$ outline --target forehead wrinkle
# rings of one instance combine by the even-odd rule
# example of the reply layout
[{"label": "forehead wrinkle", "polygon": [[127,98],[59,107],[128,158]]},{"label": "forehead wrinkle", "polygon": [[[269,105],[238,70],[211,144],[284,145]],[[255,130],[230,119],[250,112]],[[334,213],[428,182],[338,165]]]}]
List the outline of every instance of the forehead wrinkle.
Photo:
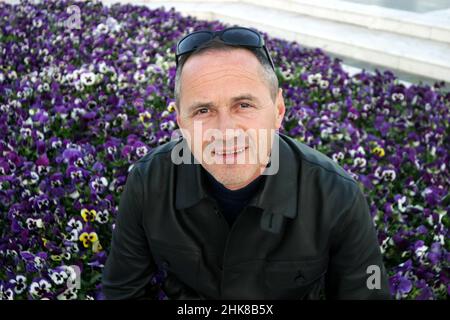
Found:
[{"label": "forehead wrinkle", "polygon": [[[207,84],[213,83],[219,80],[227,78],[236,78],[235,76],[231,75],[222,75],[217,77],[199,82],[199,83],[188,86],[188,88],[193,90],[197,89],[197,88]],[[248,80],[255,81],[255,79],[246,77]],[[242,77],[239,78],[242,79]]]},{"label": "forehead wrinkle", "polygon": [[211,71],[206,71],[196,75],[190,83],[195,86],[197,82],[204,82],[204,79],[215,75],[216,74],[221,74],[211,79],[211,80],[215,80],[225,76],[237,76],[244,77],[250,80],[254,80],[258,78],[258,74],[245,68],[232,66],[230,67],[221,67],[218,69]]}]

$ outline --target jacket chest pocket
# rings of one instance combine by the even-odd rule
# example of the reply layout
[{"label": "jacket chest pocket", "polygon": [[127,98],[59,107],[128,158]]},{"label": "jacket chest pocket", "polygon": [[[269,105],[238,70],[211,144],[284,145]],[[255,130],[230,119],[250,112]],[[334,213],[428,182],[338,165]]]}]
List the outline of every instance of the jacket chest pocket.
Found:
[{"label": "jacket chest pocket", "polygon": [[281,261],[267,261],[264,269],[265,291],[265,295],[266,299],[292,299],[317,298],[320,290],[323,285],[324,276],[327,269],[327,257],[314,260],[303,260]]},{"label": "jacket chest pocket", "polygon": [[151,251],[156,264],[161,270],[165,270],[172,279],[170,283],[180,288],[187,286],[187,289],[192,289],[196,290],[197,288],[198,271],[200,259],[200,251],[195,248],[192,248],[188,246],[180,245],[175,245],[152,239],[149,241]]}]

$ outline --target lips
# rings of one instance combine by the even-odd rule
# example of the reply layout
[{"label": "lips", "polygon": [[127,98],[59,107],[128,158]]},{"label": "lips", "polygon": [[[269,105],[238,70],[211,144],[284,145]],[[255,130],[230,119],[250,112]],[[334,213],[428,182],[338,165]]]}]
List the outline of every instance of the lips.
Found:
[{"label": "lips", "polygon": [[248,148],[246,147],[240,147],[242,148],[238,148],[231,150],[215,150],[214,153],[220,156],[226,156],[228,155],[239,154],[243,152]]},{"label": "lips", "polygon": [[227,156],[233,155],[237,155],[244,152],[249,148],[247,147],[241,147],[239,148],[235,148],[231,150],[213,150],[213,154],[220,156],[226,157]]}]

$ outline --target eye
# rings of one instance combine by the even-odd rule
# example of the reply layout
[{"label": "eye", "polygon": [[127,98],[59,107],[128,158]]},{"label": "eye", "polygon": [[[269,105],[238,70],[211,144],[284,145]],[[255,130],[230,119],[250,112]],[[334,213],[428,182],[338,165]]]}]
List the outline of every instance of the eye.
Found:
[{"label": "eye", "polygon": [[194,112],[194,115],[203,114],[205,114],[209,112],[208,108],[201,108],[197,110]]},{"label": "eye", "polygon": [[240,103],[240,108],[244,109],[248,109],[252,107],[250,104],[246,103]]}]

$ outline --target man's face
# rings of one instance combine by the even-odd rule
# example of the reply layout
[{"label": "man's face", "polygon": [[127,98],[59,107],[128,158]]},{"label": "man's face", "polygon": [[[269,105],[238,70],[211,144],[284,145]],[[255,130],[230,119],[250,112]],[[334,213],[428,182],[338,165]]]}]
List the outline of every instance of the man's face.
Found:
[{"label": "man's face", "polygon": [[259,176],[267,164],[273,140],[273,134],[281,125],[285,110],[281,88],[274,103],[271,97],[269,86],[262,73],[262,66],[254,55],[246,49],[239,48],[231,51],[206,51],[189,58],[183,68],[181,79],[181,89],[177,122],[196,160],[223,185],[230,189],[238,189],[245,186]]}]

